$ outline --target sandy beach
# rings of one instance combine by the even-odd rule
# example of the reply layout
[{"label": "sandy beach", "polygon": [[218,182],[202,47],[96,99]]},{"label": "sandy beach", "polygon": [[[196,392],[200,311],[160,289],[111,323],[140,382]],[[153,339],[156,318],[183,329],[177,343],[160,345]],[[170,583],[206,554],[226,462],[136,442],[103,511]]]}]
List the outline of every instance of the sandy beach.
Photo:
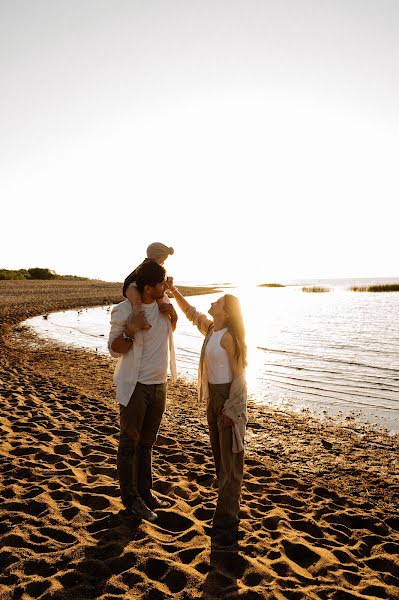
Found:
[{"label": "sandy beach", "polygon": [[0,281],[0,392],[1,414],[0,599],[98,599],[226,598],[294,600],[399,598],[398,438],[375,426],[359,424],[355,418],[317,420],[309,415],[279,411],[250,402],[244,482],[242,495],[240,540],[233,546],[217,546],[208,535],[217,493],[212,485],[214,473],[204,412],[198,407],[195,385],[183,380],[169,385],[167,409],[154,453],[155,490],[172,501],[170,509],[161,510],[155,524],[133,522],[122,511],[116,474],[116,455],[118,440],[118,415],[112,378],[114,360],[92,352],[66,347],[39,339],[19,323],[27,318],[57,310],[106,304],[120,301],[120,284],[97,282],[55,282]]}]

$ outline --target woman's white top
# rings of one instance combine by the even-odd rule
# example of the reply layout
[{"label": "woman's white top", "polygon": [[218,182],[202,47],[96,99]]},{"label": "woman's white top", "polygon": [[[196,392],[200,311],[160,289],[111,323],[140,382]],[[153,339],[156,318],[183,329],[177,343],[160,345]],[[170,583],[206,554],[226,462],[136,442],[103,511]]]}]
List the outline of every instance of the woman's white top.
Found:
[{"label": "woman's white top", "polygon": [[228,328],[224,328],[217,331],[213,331],[205,348],[205,357],[207,365],[208,382],[212,384],[223,384],[232,382],[233,378],[233,374],[230,365],[227,352],[220,344],[222,338],[227,329]]}]

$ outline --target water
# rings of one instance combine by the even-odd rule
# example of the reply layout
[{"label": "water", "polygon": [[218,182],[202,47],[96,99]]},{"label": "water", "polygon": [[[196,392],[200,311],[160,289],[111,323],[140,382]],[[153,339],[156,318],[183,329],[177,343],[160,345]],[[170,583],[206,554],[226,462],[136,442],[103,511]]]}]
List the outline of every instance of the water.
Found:
[{"label": "water", "polygon": [[[297,410],[307,408],[318,414],[356,414],[359,419],[382,425],[394,431],[399,431],[399,293],[356,293],[348,291],[341,282],[335,282],[331,293],[305,293],[297,286],[281,288],[244,288],[227,290],[240,296],[246,323],[249,367],[247,372],[249,391],[257,401],[284,408],[289,406]],[[49,314],[47,318],[36,317],[27,321],[41,335],[106,353],[111,306],[78,310]],[[177,308],[179,319],[175,337],[178,373],[195,380],[203,337]],[[211,302],[219,297],[219,293],[193,297],[188,300],[202,312],[207,312]]]}]

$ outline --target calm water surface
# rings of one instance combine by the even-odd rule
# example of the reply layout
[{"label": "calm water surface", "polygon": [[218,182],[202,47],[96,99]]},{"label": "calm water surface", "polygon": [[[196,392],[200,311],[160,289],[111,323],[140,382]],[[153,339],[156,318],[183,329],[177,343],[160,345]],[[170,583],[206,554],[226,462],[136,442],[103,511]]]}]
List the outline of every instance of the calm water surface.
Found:
[{"label": "calm water surface", "polygon": [[[355,293],[338,286],[329,293],[305,293],[297,286],[281,288],[228,289],[240,297],[245,317],[249,355],[248,381],[250,394],[259,402],[297,409],[310,408],[318,414],[356,414],[359,419],[383,425],[395,431],[399,431],[399,293]],[[49,314],[47,318],[36,317],[27,321],[41,335],[106,353],[111,306],[78,310]],[[175,339],[178,371],[180,375],[195,379],[203,337],[177,308],[179,319]],[[220,293],[189,298],[190,302],[203,312],[207,312],[211,302],[220,297]]]}]

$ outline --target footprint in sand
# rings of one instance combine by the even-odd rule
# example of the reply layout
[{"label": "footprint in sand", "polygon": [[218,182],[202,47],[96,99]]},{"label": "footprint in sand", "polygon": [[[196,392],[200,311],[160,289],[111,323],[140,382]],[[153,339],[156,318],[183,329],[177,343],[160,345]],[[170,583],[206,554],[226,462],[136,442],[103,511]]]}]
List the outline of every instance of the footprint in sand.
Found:
[{"label": "footprint in sand", "polygon": [[133,552],[127,552],[120,556],[116,556],[105,559],[105,563],[107,567],[113,575],[118,575],[122,573],[131,569],[137,565],[137,553]]},{"label": "footprint in sand", "polygon": [[263,582],[264,582],[264,575],[252,570],[248,570],[250,571],[247,571],[243,579],[243,583],[247,586],[251,588],[251,587],[255,587],[259,585]]},{"label": "footprint in sand", "polygon": [[166,561],[153,558],[149,558],[142,567],[143,571],[149,579],[155,582],[162,582],[167,586],[172,593],[177,593],[181,591],[185,588],[187,581],[186,575],[181,571],[173,567],[170,567]]},{"label": "footprint in sand", "polygon": [[23,499],[34,498],[39,495],[45,491],[46,491],[44,487],[36,485],[34,486],[29,488],[27,492],[25,492],[22,496]]},{"label": "footprint in sand", "polygon": [[244,479],[244,485],[247,491],[252,493],[250,494],[261,494],[264,492],[265,488],[264,484],[258,483],[251,481],[245,481]]},{"label": "footprint in sand", "polygon": [[84,576],[80,573],[75,570],[69,571],[64,574],[58,578],[59,581],[63,587],[63,588],[68,589],[72,588],[78,585],[84,581]]},{"label": "footprint in sand", "polygon": [[320,555],[305,545],[300,543],[295,543],[288,540],[283,540],[282,544],[284,548],[287,557],[293,562],[306,569],[320,560]]},{"label": "footprint in sand", "polygon": [[178,552],[179,548],[173,543],[160,543],[161,546],[164,551],[170,554],[174,554]]},{"label": "footprint in sand", "polygon": [[[263,479],[265,478],[269,479],[273,477],[273,475],[271,471],[265,467],[258,466],[254,466],[249,469],[249,475],[259,480],[259,479]],[[262,483],[264,483],[263,480]]]},{"label": "footprint in sand", "polygon": [[187,500],[190,498],[191,498],[192,494],[184,488],[180,487],[181,486],[176,486],[173,491],[175,495],[182,499]]},{"label": "footprint in sand", "polygon": [[86,461],[90,463],[97,463],[108,462],[109,458],[109,457],[102,454],[87,454],[85,457],[85,461]]},{"label": "footprint in sand", "polygon": [[198,538],[198,540],[203,541],[201,536],[198,531],[194,529],[190,529],[190,530],[176,537],[176,540],[182,543],[186,544],[190,542],[195,538]]},{"label": "footprint in sand", "polygon": [[170,511],[158,511],[158,518],[155,524],[161,527],[162,529],[173,532],[181,532],[189,530],[190,528],[194,526],[194,521],[176,512]]},{"label": "footprint in sand", "polygon": [[27,560],[23,565],[23,570],[26,575],[34,575],[38,574],[44,577],[50,577],[56,573],[58,569],[58,566],[49,562],[44,559],[36,559],[32,560]]},{"label": "footprint in sand", "polygon": [[123,573],[121,578],[123,583],[130,589],[134,589],[136,585],[143,581],[143,577],[139,572],[130,570],[124,573]]},{"label": "footprint in sand", "polygon": [[181,550],[178,554],[178,556],[182,563],[186,564],[190,564],[194,562],[198,555],[202,553],[204,550],[203,546],[200,548],[192,548],[184,550]]},{"label": "footprint in sand", "polygon": [[186,588],[187,582],[187,578],[185,574],[181,571],[175,568],[170,568],[163,580],[165,584],[173,594],[177,594]]},{"label": "footprint in sand", "polygon": [[213,518],[212,517],[214,512],[214,510],[210,508],[205,508],[201,506],[199,506],[193,513],[196,518],[201,521],[208,521]]},{"label": "footprint in sand", "polygon": [[56,438],[51,434],[44,432],[40,432],[36,434],[37,439],[42,442],[54,442]]},{"label": "footprint in sand", "polygon": [[[118,488],[114,485],[97,485],[95,481],[94,484],[91,488],[93,492],[97,494],[102,495],[114,497],[119,497],[119,493]],[[97,482],[98,478],[96,478]]]},{"label": "footprint in sand", "polygon": [[48,510],[48,505],[43,502],[41,502],[34,500],[28,500],[30,501],[18,502],[4,503],[2,507],[5,510],[9,512],[16,512],[20,514],[26,514],[37,517],[38,515],[43,516]]},{"label": "footprint in sand", "polygon": [[376,557],[365,560],[365,564],[370,568],[378,573],[389,573],[393,575],[398,579],[399,572],[397,563],[392,560],[391,558],[387,557]]},{"label": "footprint in sand", "polygon": [[63,544],[74,544],[78,542],[78,538],[74,535],[70,534],[59,528],[45,527],[41,527],[38,531],[43,537],[44,535],[46,539],[49,538]]},{"label": "footprint in sand", "polygon": [[305,506],[303,502],[298,500],[287,494],[282,494],[278,492],[269,492],[267,495],[270,501],[276,504],[283,506],[288,506],[294,508],[304,508]]},{"label": "footprint in sand", "polygon": [[36,598],[40,597],[46,590],[48,590],[52,583],[46,580],[41,580],[43,581],[36,581],[29,583],[26,587],[26,591],[31,597]]},{"label": "footprint in sand", "polygon": [[61,511],[62,517],[68,522],[72,521],[75,516],[80,513],[80,511],[77,507],[73,506],[72,506]]},{"label": "footprint in sand", "polygon": [[292,528],[298,531],[308,534],[312,537],[322,539],[324,536],[324,534],[320,527],[314,523],[306,520],[296,520],[291,522]]},{"label": "footprint in sand", "polygon": [[106,497],[89,493],[83,493],[78,499],[81,504],[90,508],[94,510],[104,510],[110,507],[111,503]]}]

